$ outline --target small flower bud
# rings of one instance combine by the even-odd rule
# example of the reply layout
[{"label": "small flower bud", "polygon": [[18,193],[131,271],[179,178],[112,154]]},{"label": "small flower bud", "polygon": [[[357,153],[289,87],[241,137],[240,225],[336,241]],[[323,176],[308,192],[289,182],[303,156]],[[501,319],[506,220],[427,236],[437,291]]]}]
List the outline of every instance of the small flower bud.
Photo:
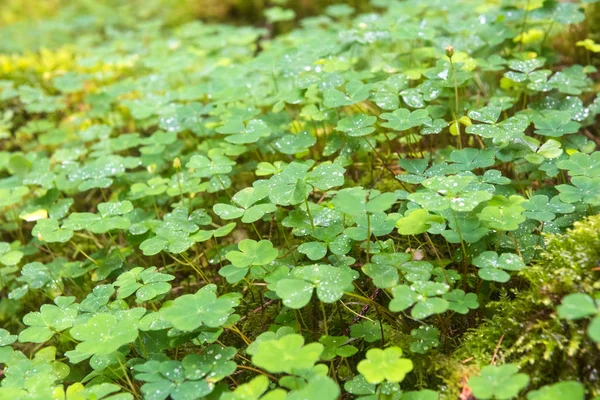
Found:
[{"label": "small flower bud", "polygon": [[452,58],[454,54],[454,50],[453,46],[449,45],[448,45],[445,50],[445,53],[448,58]]},{"label": "small flower bud", "polygon": [[181,162],[179,158],[177,157],[176,157],[173,162],[173,168],[178,169],[182,168],[181,167]]}]

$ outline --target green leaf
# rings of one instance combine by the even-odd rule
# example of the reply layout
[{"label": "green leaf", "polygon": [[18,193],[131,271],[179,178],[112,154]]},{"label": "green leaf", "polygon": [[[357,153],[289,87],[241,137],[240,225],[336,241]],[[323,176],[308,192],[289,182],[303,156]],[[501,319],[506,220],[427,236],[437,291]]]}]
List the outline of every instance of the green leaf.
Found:
[{"label": "green leaf", "polygon": [[556,186],[556,189],[560,192],[559,196],[560,200],[566,203],[574,203],[582,201],[593,206],[600,205],[600,177],[595,178],[591,178],[583,176],[576,176],[571,179],[571,185],[564,184]]},{"label": "green leaf", "polygon": [[526,267],[525,265],[518,255],[510,253],[504,253],[499,256],[496,252],[490,251],[485,251],[475,258],[473,260],[473,264],[479,268],[478,274],[482,279],[500,282],[507,282],[511,276],[502,270],[518,271]]},{"label": "green leaf", "polygon": [[220,400],[286,400],[286,392],[281,389],[276,389],[268,392],[270,381],[265,375],[258,375],[248,382],[237,386],[233,392],[221,394]]},{"label": "green leaf", "polygon": [[411,112],[407,109],[400,108],[391,113],[384,113],[380,114],[380,118],[388,121],[380,125],[398,131],[403,131],[411,128],[420,126],[431,121],[427,110],[416,110]]},{"label": "green leaf", "polygon": [[596,315],[598,316],[594,317],[588,326],[587,332],[589,337],[596,343],[600,343],[600,315]]},{"label": "green leaf", "polygon": [[141,316],[145,310],[141,309],[142,313],[122,313],[118,316],[107,313],[99,313],[94,315],[84,323],[74,325],[70,332],[73,338],[81,342],[76,347],[76,352],[90,356],[94,354],[109,354],[116,351],[122,346],[135,341],[138,337],[138,323]]},{"label": "green leaf", "polygon": [[289,393],[286,400],[298,400],[313,399],[317,398],[325,400],[335,400],[339,398],[340,392],[339,386],[330,378],[326,376],[317,375],[309,380],[306,386],[300,389],[294,390]]},{"label": "green leaf", "polygon": [[410,351],[416,353],[425,354],[431,349],[437,347],[440,343],[438,338],[439,334],[439,330],[432,326],[422,326],[418,328],[411,330],[411,336],[414,340],[410,346]]},{"label": "green leaf", "polygon": [[193,294],[188,294],[181,296],[174,300],[172,304],[163,306],[160,311],[160,315],[175,328],[184,331],[192,331],[204,326],[212,328],[218,327],[224,324],[233,312],[233,308],[239,304],[239,295],[233,295],[223,296],[218,298],[215,293],[216,287],[213,285],[207,285]]},{"label": "green leaf", "polygon": [[231,160],[227,157],[222,155],[215,155],[210,158],[202,155],[194,155],[186,165],[187,168],[194,168],[196,176],[205,177],[210,177],[214,175],[227,174],[231,172],[235,162]]},{"label": "green leaf", "polygon": [[17,336],[15,335],[11,335],[10,332],[4,329],[0,328],[0,347],[11,345],[13,343],[17,340]]},{"label": "green leaf", "polygon": [[324,349],[323,345],[319,343],[311,343],[304,346],[304,339],[301,335],[295,334],[290,334],[277,339],[263,341],[259,343],[252,356],[252,360],[253,364],[272,373],[297,373],[311,368],[315,365]]},{"label": "green leaf", "polygon": [[224,256],[235,266],[239,268],[246,268],[252,266],[257,266],[268,265],[277,258],[278,252],[270,241],[266,240],[256,241],[249,239],[244,239],[238,244],[238,248],[242,251],[231,251]]},{"label": "green leaf", "polygon": [[221,218],[225,220],[240,218],[245,214],[245,209],[226,204],[218,203],[213,206],[213,211]]},{"label": "green leaf", "polygon": [[428,210],[420,209],[414,209],[406,212],[405,216],[396,222],[396,227],[401,235],[414,235],[423,233],[430,229],[433,224],[439,224],[444,222],[444,218],[440,216],[429,214]]},{"label": "green leaf", "polygon": [[540,135],[554,137],[560,137],[569,134],[575,133],[580,129],[580,124],[571,120],[571,115],[567,112],[551,110],[547,110],[542,113],[537,113],[532,116],[532,121],[535,125],[535,133]]},{"label": "green leaf", "polygon": [[364,376],[366,381],[371,384],[377,384],[384,381],[393,382],[399,382],[403,381],[405,377],[413,368],[413,364],[411,360],[401,357],[403,353],[400,348],[393,346],[383,350],[375,348],[368,350],[366,354],[366,359],[360,361],[356,369]]},{"label": "green leaf", "polygon": [[336,130],[346,133],[349,137],[358,137],[365,136],[375,131],[375,129],[373,126],[377,120],[377,117],[372,116],[368,116],[364,114],[358,114],[350,117],[346,117],[339,120],[336,127]]},{"label": "green leaf", "polygon": [[276,288],[277,295],[282,298],[285,305],[292,308],[300,308],[307,304],[311,297],[313,288],[315,288],[318,298],[325,303],[333,303],[340,299],[346,291],[351,290],[352,286],[352,281],[357,277],[354,271],[340,267],[335,267],[328,265],[312,265],[314,266],[297,267],[292,270],[292,275],[293,279],[283,279],[278,282]]},{"label": "green leaf", "polygon": [[284,9],[280,7],[277,6],[269,8],[264,11],[265,16],[270,23],[274,23],[279,22],[293,20],[295,17],[295,12],[290,9]]},{"label": "green leaf", "polygon": [[479,306],[477,295],[474,293],[466,293],[460,289],[456,289],[451,292],[445,293],[442,298],[446,299],[449,303],[449,309],[458,313],[463,314],[467,314],[470,309],[477,309]]},{"label": "green leaf", "polygon": [[23,317],[23,323],[29,327],[19,333],[19,342],[25,342],[42,343],[47,341],[53,336],[55,332],[61,332],[71,327],[75,321],[78,314],[78,304],[73,304],[75,297],[59,297],[55,299],[55,305],[46,304],[42,305],[39,312],[30,312]]},{"label": "green leaf", "polygon": [[344,175],[345,171],[343,167],[337,164],[329,163],[321,163],[316,168],[309,172],[306,179],[306,183],[319,189],[324,191],[344,184]]},{"label": "green leaf", "polygon": [[486,223],[489,228],[496,229],[503,231],[513,231],[518,229],[520,224],[526,220],[526,217],[521,214],[525,210],[520,204],[526,200],[519,196],[514,195],[507,198],[500,196],[494,196],[485,208],[484,208],[477,215],[480,220]]},{"label": "green leaf", "polygon": [[442,298],[436,297],[442,295],[447,292],[448,286],[444,283],[416,281],[411,286],[405,285],[400,285],[392,288],[393,299],[389,302],[389,309],[394,312],[398,312],[403,311],[414,305],[411,311],[411,317],[418,319],[424,319],[432,315],[445,312],[449,307],[449,302]]},{"label": "green leaf", "polygon": [[309,242],[301,244],[298,248],[298,251],[304,254],[311,260],[315,261],[323,258],[327,253],[327,244],[320,242]]},{"label": "green leaf", "polygon": [[530,198],[527,202],[523,203],[523,207],[528,211],[523,213],[524,216],[543,222],[549,222],[556,218],[556,213],[567,214],[575,211],[575,207],[570,204],[566,204],[561,202],[558,196],[554,197],[550,201],[546,195],[537,195]]},{"label": "green leaf", "polygon": [[530,391],[527,395],[527,400],[585,400],[585,389],[581,383],[574,381],[563,381],[550,385],[544,386],[538,390]]},{"label": "green leaf", "polygon": [[366,342],[371,343],[380,340],[382,337],[381,329],[378,323],[373,321],[363,321],[365,322],[358,323],[351,326],[351,336],[354,338],[363,338]]},{"label": "green leaf", "polygon": [[526,374],[518,373],[519,369],[515,364],[506,364],[498,366],[488,365],[483,367],[480,376],[471,377],[468,382],[468,385],[471,389],[475,397],[482,399],[489,399],[493,398],[500,399],[510,399],[517,396],[521,390],[525,388],[529,382],[529,378]]},{"label": "green leaf", "polygon": [[331,336],[325,335],[320,338],[319,342],[325,346],[322,354],[321,355],[321,360],[328,361],[333,359],[338,356],[345,357],[349,357],[357,353],[358,349],[351,345],[345,343],[350,339],[346,336]]},{"label": "green leaf", "polygon": [[570,176],[586,176],[591,178],[600,176],[600,152],[595,152],[589,155],[583,153],[577,152],[572,154],[569,159],[558,161],[557,167],[568,171]]},{"label": "green leaf", "polygon": [[74,234],[73,230],[69,229],[60,228],[57,220],[53,219],[42,219],[38,220],[35,226],[32,231],[32,234],[40,240],[46,242],[51,243],[55,242],[64,243],[70,240]]},{"label": "green leaf", "polygon": [[562,299],[562,303],[557,308],[558,315],[562,318],[573,320],[584,318],[599,313],[600,309],[594,300],[589,295],[581,293],[575,293],[568,295]]},{"label": "green leaf", "polygon": [[314,285],[310,282],[297,279],[282,279],[277,284],[276,294],[283,299],[284,305],[291,308],[298,309],[303,307],[308,304],[312,296]]}]

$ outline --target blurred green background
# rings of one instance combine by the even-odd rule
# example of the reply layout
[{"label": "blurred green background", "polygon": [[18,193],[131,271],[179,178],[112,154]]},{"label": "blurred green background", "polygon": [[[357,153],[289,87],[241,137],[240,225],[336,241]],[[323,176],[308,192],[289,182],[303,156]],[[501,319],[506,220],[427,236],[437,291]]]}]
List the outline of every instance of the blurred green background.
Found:
[{"label": "blurred green background", "polygon": [[212,21],[256,24],[264,20],[263,12],[266,7],[281,5],[294,10],[299,18],[317,14],[331,4],[344,3],[363,11],[368,8],[371,3],[367,0],[261,0],[2,0],[0,7],[0,25],[5,26],[21,22],[36,20],[59,19],[87,15],[113,22],[135,18],[143,20],[158,18],[163,19],[171,24],[184,22],[194,19],[202,19]]},{"label": "blurred green background", "polygon": [[[172,26],[195,20],[243,25],[265,26],[264,10],[273,6],[282,6],[295,11],[296,19],[322,13],[328,5],[343,3],[351,6],[360,12],[372,9],[370,0],[203,0],[0,0],[0,39],[0,52],[20,52],[26,50],[36,50],[42,47],[51,48],[74,42],[79,35],[100,32],[108,26],[121,28],[136,27],[148,23]],[[278,24],[277,32],[286,31],[295,26],[291,21],[286,24]]]}]

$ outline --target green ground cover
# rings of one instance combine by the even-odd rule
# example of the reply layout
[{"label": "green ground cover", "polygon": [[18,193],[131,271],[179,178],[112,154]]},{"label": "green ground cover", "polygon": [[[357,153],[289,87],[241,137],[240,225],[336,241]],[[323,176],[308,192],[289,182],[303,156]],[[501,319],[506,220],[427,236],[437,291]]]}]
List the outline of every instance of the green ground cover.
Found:
[{"label": "green ground cover", "polygon": [[[600,216],[599,87],[597,67],[599,9],[595,1],[563,2],[548,0],[376,0],[311,8],[322,12],[300,19],[292,7],[277,1],[248,24],[212,23],[193,18],[191,1],[153,1],[140,9],[138,2],[92,3],[80,0],[60,9],[61,0],[38,10],[30,0],[9,3],[0,18],[0,63],[0,398],[54,400],[259,400],[386,400],[489,399],[569,400],[600,398]],[[34,8],[30,19],[15,11]]]}]

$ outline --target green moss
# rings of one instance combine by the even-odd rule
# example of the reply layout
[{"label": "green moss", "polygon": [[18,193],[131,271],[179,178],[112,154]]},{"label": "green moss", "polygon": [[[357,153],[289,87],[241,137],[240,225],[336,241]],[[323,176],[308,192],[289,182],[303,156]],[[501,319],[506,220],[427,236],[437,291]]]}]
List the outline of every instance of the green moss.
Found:
[{"label": "green moss", "polygon": [[473,357],[473,362],[482,365],[490,363],[497,348],[496,361],[516,363],[532,377],[532,385],[536,387],[561,380],[575,379],[584,382],[593,393],[600,392],[600,385],[595,376],[595,368],[600,362],[600,350],[585,335],[584,324],[571,323],[558,319],[554,309],[565,294],[580,291],[590,291],[600,283],[594,279],[592,270],[600,259],[600,216],[593,216],[574,225],[566,234],[546,236],[546,249],[541,255],[540,261],[520,274],[526,287],[503,292],[500,300],[489,304],[485,311],[488,316],[484,323],[464,335],[453,357],[459,360]]}]

